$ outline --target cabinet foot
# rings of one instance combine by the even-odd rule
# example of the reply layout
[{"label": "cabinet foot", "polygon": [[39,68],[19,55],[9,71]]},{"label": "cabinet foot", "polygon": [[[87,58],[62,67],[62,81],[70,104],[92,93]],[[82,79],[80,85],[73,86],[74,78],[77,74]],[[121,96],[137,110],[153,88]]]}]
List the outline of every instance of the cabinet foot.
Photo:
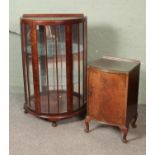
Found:
[{"label": "cabinet foot", "polygon": [[27,114],[28,112],[28,111],[25,107],[24,109],[24,113]]},{"label": "cabinet foot", "polygon": [[136,123],[138,116],[138,114],[136,114],[133,119],[131,123],[132,128],[136,128],[137,127]]},{"label": "cabinet foot", "polygon": [[85,125],[86,127],[84,131],[87,133],[89,132],[89,122],[93,119],[89,116],[86,116],[85,121]]},{"label": "cabinet foot", "polygon": [[53,121],[52,124],[53,127],[56,127],[57,126],[57,122]]},{"label": "cabinet foot", "polygon": [[125,143],[129,142],[128,141],[126,138],[122,138],[122,142]]},{"label": "cabinet foot", "polygon": [[84,130],[87,134],[89,131],[89,126],[87,129],[87,126]]},{"label": "cabinet foot", "polygon": [[122,132],[122,139],[121,139],[123,143],[127,143],[128,142],[127,137],[128,131],[128,127],[120,127],[120,128]]}]

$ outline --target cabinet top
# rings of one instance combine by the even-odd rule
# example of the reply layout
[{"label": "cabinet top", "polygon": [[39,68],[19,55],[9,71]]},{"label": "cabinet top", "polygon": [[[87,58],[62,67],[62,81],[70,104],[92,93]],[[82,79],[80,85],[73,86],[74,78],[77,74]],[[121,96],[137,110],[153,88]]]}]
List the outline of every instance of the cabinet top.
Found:
[{"label": "cabinet top", "polygon": [[[60,20],[72,20],[77,19],[81,19],[84,17],[29,17],[25,19],[35,20],[39,20],[52,21],[50,20],[54,21],[57,20],[55,21]],[[24,16],[23,18],[25,18]]]},{"label": "cabinet top", "polygon": [[86,19],[86,15],[85,17],[84,14],[24,14],[21,19],[24,20],[33,22],[32,21],[38,22],[36,21],[43,22],[51,22],[51,21],[55,22],[59,22],[66,21],[64,22],[70,21],[74,21]]},{"label": "cabinet top", "polygon": [[137,60],[117,58],[113,57],[111,57],[105,56],[101,58],[89,63],[88,66],[88,67],[92,67],[96,68],[100,70],[102,70],[106,72],[114,72],[123,73],[127,73],[134,69],[135,67],[140,65],[140,61]]}]

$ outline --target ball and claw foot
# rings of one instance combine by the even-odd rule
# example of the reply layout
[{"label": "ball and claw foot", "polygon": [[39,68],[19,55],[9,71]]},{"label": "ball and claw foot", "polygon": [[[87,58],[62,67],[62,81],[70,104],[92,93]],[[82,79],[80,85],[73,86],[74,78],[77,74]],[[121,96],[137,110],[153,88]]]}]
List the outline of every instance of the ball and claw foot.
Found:
[{"label": "ball and claw foot", "polygon": [[55,127],[57,126],[57,123],[56,122],[52,122],[52,126]]}]

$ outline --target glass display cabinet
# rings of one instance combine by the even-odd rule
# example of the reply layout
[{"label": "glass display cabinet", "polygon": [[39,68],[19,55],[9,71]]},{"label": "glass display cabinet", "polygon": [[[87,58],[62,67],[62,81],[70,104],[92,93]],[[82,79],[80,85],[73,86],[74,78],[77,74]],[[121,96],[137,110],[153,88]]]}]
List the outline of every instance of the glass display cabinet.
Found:
[{"label": "glass display cabinet", "polygon": [[21,19],[21,28],[22,52],[23,74],[24,81],[25,99],[24,110],[25,108],[25,113],[30,113],[40,118],[45,119],[52,122],[53,126],[56,126],[56,122],[59,120],[72,117],[81,114],[85,112],[86,98],[87,81],[86,83],[87,75],[86,76],[87,57],[87,21],[86,17],[82,14],[25,14]]}]

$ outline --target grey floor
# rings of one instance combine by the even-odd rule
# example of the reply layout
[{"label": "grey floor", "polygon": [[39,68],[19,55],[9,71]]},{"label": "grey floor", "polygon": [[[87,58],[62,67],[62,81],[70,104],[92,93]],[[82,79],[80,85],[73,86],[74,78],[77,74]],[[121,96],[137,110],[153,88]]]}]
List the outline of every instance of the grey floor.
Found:
[{"label": "grey floor", "polygon": [[130,128],[129,132],[128,137],[129,142],[127,144],[123,144],[120,139],[121,134],[117,128],[108,126],[95,122],[95,121],[90,124],[92,131],[88,134],[83,131],[84,127],[83,119],[75,118],[59,122],[58,126],[54,129],[49,122],[39,119],[29,114],[23,114],[23,108],[24,96],[21,94],[16,94],[10,93],[10,155],[145,155],[146,146],[145,125],[145,105],[139,105],[139,117],[137,123],[138,127],[135,129]]}]

